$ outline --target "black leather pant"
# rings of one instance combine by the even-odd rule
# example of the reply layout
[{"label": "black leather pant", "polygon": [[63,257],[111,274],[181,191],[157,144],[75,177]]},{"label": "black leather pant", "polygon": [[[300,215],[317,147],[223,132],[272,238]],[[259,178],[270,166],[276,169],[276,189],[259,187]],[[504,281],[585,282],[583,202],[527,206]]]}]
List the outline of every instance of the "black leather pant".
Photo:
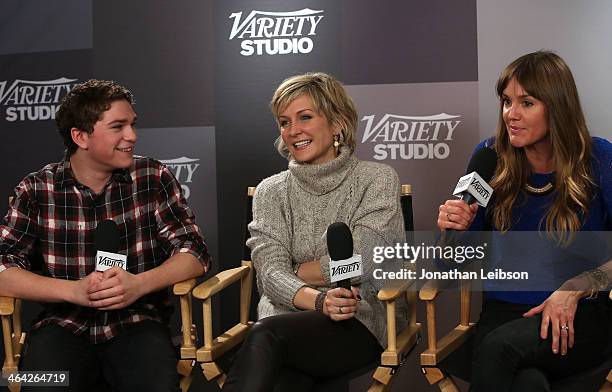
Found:
[{"label": "black leather pant", "polygon": [[340,376],[377,360],[382,350],[377,340],[362,323],[354,318],[339,322],[333,321],[320,312],[310,311],[301,311],[261,319],[251,329],[229,373],[223,391],[230,391],[307,391],[317,382]]}]

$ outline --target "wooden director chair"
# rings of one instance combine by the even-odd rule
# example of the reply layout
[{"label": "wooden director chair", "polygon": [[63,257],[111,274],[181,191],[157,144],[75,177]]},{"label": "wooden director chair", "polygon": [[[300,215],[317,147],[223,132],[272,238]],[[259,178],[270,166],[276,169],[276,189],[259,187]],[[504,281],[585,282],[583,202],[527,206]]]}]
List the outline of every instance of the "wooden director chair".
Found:
[{"label": "wooden director chair", "polygon": [[[22,300],[16,298],[0,296],[0,316],[2,323],[2,331],[5,357],[2,368],[2,375],[5,377],[18,371],[20,361],[23,347],[26,337],[26,333],[22,328],[21,318]],[[188,349],[190,347],[194,347],[196,339],[195,326],[192,322],[191,293],[196,284],[196,279],[195,278],[177,283],[173,286],[173,291],[174,295],[178,296],[181,305],[182,339],[180,350]],[[182,392],[187,392],[192,378],[192,368],[194,364],[193,360],[181,358],[177,364],[177,371],[181,377],[180,384]],[[17,383],[9,384],[9,392],[19,392],[21,385]],[[9,203],[13,200],[10,196]],[[105,390],[103,386],[100,390]]]},{"label": "wooden director chair", "polygon": [[[208,381],[215,380],[221,388],[226,380],[226,375],[219,363],[223,355],[235,348],[241,343],[253,322],[249,321],[254,273],[253,265],[250,259],[250,250],[245,245],[242,266],[220,272],[193,289],[193,297],[202,301],[203,310],[204,346],[197,348],[183,344],[180,355],[183,360],[195,360],[200,363],[205,377]],[[387,311],[388,347],[382,354],[380,362],[374,363],[364,369],[360,369],[323,386],[316,385],[314,390],[338,390],[337,384],[346,389],[350,379],[376,368],[369,391],[374,392],[388,391],[394,375],[419,338],[421,327],[416,321],[416,289],[409,290],[411,285],[401,289],[393,288],[385,288],[379,291],[378,299],[385,302]],[[240,281],[240,322],[217,337],[213,337],[212,318],[212,297],[227,287]],[[405,295],[410,306],[409,323],[402,331],[396,331],[395,308],[395,300]],[[406,230],[413,231],[411,185],[403,185],[401,200]],[[255,188],[249,187],[247,194],[245,237],[248,238],[247,224],[252,221],[252,200]]]},{"label": "wooden director chair", "polygon": [[[462,344],[474,330],[475,323],[470,322],[470,308],[471,294],[469,281],[462,281],[460,289],[460,323],[446,335],[438,340],[436,330],[436,310],[435,301],[443,291],[431,280],[423,286],[419,293],[419,298],[426,303],[428,343],[428,348],[421,355],[420,361],[423,373],[430,384],[437,385],[442,392],[461,392],[451,376],[447,374],[438,367],[439,363]],[[580,391],[600,387],[599,392],[612,392],[612,341],[607,349],[608,359],[600,365],[594,368],[558,381],[551,385],[551,391],[556,392],[569,392]],[[609,297],[612,301],[612,291]]]},{"label": "wooden director chair", "polygon": [[[5,356],[2,368],[2,373],[5,378],[9,375],[18,371],[22,351],[26,336],[26,332],[22,330],[21,321],[21,312],[22,300],[10,297],[0,297],[0,316],[2,320],[2,328]],[[188,359],[181,359],[177,362],[177,372],[182,376],[180,380],[180,385],[182,392],[186,392],[191,384],[193,361]],[[195,343],[195,326],[185,321],[191,320],[191,309],[189,304],[189,311],[181,314],[183,325],[192,325],[192,327],[187,329],[183,328],[183,342],[180,349],[182,350],[188,347],[194,347]],[[173,290],[175,294],[179,296],[182,308],[184,303],[191,304],[191,289],[196,286],[196,279],[186,281],[175,284]],[[9,392],[20,392],[20,384],[9,384]]]}]

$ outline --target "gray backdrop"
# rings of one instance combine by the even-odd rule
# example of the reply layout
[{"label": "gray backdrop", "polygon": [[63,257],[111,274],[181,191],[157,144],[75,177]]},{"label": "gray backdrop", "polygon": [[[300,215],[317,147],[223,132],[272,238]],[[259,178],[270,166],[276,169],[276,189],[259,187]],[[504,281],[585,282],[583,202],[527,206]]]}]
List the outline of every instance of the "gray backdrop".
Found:
[{"label": "gray backdrop", "polygon": [[[278,133],[267,104],[276,86],[288,76],[308,71],[324,71],[335,75],[346,84],[359,109],[357,156],[363,159],[384,161],[397,169],[402,182],[414,185],[415,227],[419,230],[434,229],[437,208],[449,195],[458,177],[462,174],[472,147],[481,139],[492,135],[498,112],[493,84],[502,68],[519,55],[542,48],[556,50],[573,68],[592,134],[610,138],[612,131],[607,125],[607,93],[612,90],[612,56],[610,49],[612,2],[605,0],[583,2],[552,0],[525,1],[477,0],[388,1],[348,0],[335,1],[309,0],[183,0],[171,2],[159,0],[53,0],[4,0],[0,17],[0,151],[6,163],[0,181],[0,195],[8,195],[21,177],[49,162],[61,159],[63,148],[50,114],[69,86],[92,77],[113,79],[128,86],[136,96],[140,130],[137,153],[155,157],[171,166],[185,190],[207,237],[214,258],[213,271],[238,265],[242,254],[245,188],[287,167],[272,145]],[[302,27],[291,25],[263,37],[247,23],[270,12],[291,13],[298,11],[307,16]],[[425,347],[422,342],[404,365],[393,390],[432,391],[417,367],[418,355]],[[225,326],[237,319],[236,292],[221,296],[214,317]],[[459,313],[452,295],[440,305],[441,322],[447,329]],[[33,99],[18,92],[45,87],[59,93]],[[278,52],[281,39],[289,54],[267,54],[266,47]],[[198,380],[193,390],[211,389]],[[424,322],[424,312],[419,308],[419,319]],[[30,319],[34,310],[25,311]],[[411,126],[417,131],[409,137]]]}]

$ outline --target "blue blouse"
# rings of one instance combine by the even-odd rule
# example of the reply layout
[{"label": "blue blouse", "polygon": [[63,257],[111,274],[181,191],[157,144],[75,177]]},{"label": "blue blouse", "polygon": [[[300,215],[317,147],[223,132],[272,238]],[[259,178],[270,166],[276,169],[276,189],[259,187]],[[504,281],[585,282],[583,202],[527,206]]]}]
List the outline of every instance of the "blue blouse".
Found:
[{"label": "blue blouse", "polygon": [[[547,245],[537,246],[540,250],[533,254],[529,245],[520,246],[504,244],[503,235],[493,231],[494,239],[502,239],[492,245],[499,253],[491,258],[501,257],[520,260],[528,267],[531,284],[545,289],[537,291],[522,291],[507,285],[517,284],[513,281],[489,283],[484,280],[485,299],[526,304],[540,304],[551,294],[553,274],[556,276],[555,289],[563,281],[595,267],[603,260],[593,260],[592,255],[586,256],[590,251],[571,254]],[[603,138],[592,137],[592,177],[596,185],[590,202],[587,216],[583,216],[581,231],[607,231],[612,229],[612,143]],[[531,238],[527,241],[530,245],[547,243],[538,231],[548,209],[554,200],[555,192],[544,195],[534,195],[522,192],[512,209],[512,223],[510,232],[533,232],[516,234],[513,239],[516,243],[517,238]],[[550,182],[555,183],[554,174],[536,174],[531,175],[529,183],[535,187],[541,187]],[[482,231],[487,229],[485,208],[480,208],[469,231]],[[493,139],[487,139],[478,145],[474,151],[493,145]],[[487,208],[495,208],[494,199]],[[562,281],[558,277],[563,277]]]}]

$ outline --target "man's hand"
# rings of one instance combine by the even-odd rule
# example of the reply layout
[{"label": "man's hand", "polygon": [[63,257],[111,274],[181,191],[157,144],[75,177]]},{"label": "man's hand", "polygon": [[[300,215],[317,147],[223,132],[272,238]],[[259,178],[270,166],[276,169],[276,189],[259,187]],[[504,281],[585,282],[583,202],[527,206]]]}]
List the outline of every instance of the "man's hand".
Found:
[{"label": "man's hand", "polygon": [[73,295],[69,302],[82,306],[90,307],[92,306],[91,301],[89,297],[89,293],[92,288],[97,284],[103,281],[104,277],[102,272],[95,271],[80,280],[74,281],[75,286],[72,293]]},{"label": "man's hand", "polygon": [[104,279],[89,287],[87,294],[90,302],[89,306],[94,307],[100,310],[112,310],[125,308],[137,300],[145,294],[145,291],[139,275],[132,274],[119,267],[114,267],[101,273]]}]

